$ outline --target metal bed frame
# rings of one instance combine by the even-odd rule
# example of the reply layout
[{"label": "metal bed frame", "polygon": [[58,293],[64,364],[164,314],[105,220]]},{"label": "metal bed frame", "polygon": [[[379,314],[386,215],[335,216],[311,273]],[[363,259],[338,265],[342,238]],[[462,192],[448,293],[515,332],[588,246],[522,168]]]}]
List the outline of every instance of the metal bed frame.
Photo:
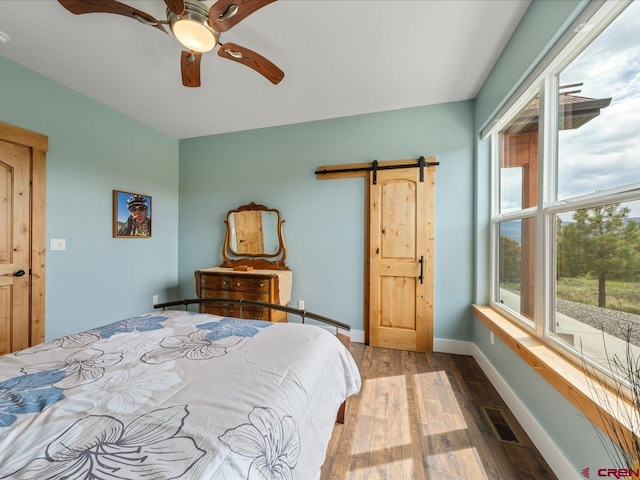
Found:
[{"label": "metal bed frame", "polygon": [[304,324],[306,319],[312,319],[329,325],[336,328],[336,334],[339,329],[350,331],[350,326],[346,324],[325,316],[320,315],[306,310],[297,309],[290,307],[264,302],[250,300],[238,299],[206,298],[200,299],[187,299],[170,302],[155,304],[153,308],[165,310],[167,307],[180,306],[184,306],[186,311],[189,305],[194,304],[202,305],[222,303],[223,304],[235,304],[239,305],[240,311],[240,317],[242,317],[243,306],[246,305],[273,309],[298,315]]}]

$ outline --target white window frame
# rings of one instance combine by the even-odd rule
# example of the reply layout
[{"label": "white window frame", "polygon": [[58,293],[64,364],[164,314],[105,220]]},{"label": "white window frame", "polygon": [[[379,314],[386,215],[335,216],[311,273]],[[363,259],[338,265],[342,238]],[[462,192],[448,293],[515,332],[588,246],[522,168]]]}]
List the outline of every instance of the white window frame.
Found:
[{"label": "white window frame", "polygon": [[[509,107],[497,115],[484,137],[491,137],[491,209],[490,232],[490,306],[517,323],[557,351],[575,361],[586,361],[602,371],[601,366],[584,358],[578,349],[559,339],[552,331],[551,322],[555,321],[556,309],[555,275],[556,263],[554,248],[556,239],[554,218],[556,214],[617,202],[640,200],[640,182],[559,201],[557,199],[557,156],[558,137],[557,122],[558,74],[569,64],[630,4],[632,0],[603,2],[589,18],[575,28],[577,33],[559,52],[551,51],[555,58],[545,58],[546,66],[538,75],[528,80],[530,86],[518,89],[511,99]],[[540,99],[539,124],[538,201],[536,206],[500,214],[500,131],[537,93]],[[500,223],[515,220],[523,220],[529,218],[535,218],[534,263],[534,320],[530,320],[499,302],[498,256]]]}]

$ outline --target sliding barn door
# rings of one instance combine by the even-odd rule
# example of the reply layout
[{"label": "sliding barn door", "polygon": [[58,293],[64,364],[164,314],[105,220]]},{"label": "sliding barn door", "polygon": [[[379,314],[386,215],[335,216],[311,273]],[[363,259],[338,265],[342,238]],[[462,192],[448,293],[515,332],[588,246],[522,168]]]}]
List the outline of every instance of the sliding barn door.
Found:
[{"label": "sliding barn door", "polygon": [[369,330],[369,345],[411,351],[424,352],[433,350],[433,266],[434,168],[430,167],[424,170],[424,179],[420,182],[420,168],[408,168],[378,171],[376,185],[369,179],[369,290],[368,294]]}]

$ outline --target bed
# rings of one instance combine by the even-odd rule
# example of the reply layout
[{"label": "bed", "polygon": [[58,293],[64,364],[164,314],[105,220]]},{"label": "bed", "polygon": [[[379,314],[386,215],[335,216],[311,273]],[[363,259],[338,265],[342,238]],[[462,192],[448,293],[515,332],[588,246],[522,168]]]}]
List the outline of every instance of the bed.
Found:
[{"label": "bed", "polygon": [[320,326],[235,319],[186,311],[166,310],[130,318],[0,357],[0,478],[5,479],[238,479],[318,479],[339,406],[360,389],[360,377],[354,360],[336,336]]}]

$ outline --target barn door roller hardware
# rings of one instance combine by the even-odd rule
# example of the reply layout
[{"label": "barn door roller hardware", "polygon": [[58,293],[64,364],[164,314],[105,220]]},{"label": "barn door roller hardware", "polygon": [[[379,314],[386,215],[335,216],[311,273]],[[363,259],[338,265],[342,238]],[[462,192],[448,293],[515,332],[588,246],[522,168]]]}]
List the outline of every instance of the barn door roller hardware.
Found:
[{"label": "barn door roller hardware", "polygon": [[424,182],[424,168],[426,167],[439,165],[439,162],[433,161],[426,161],[424,156],[420,156],[417,160],[412,161],[406,161],[409,163],[385,163],[381,164],[376,160],[368,164],[363,164],[355,165],[351,167],[347,166],[343,168],[341,167],[334,168],[330,167],[321,167],[315,171],[316,175],[349,176],[357,176],[357,172],[373,172],[372,179],[374,185],[377,184],[377,172],[381,170],[385,170],[405,168],[420,168],[420,182]]}]

